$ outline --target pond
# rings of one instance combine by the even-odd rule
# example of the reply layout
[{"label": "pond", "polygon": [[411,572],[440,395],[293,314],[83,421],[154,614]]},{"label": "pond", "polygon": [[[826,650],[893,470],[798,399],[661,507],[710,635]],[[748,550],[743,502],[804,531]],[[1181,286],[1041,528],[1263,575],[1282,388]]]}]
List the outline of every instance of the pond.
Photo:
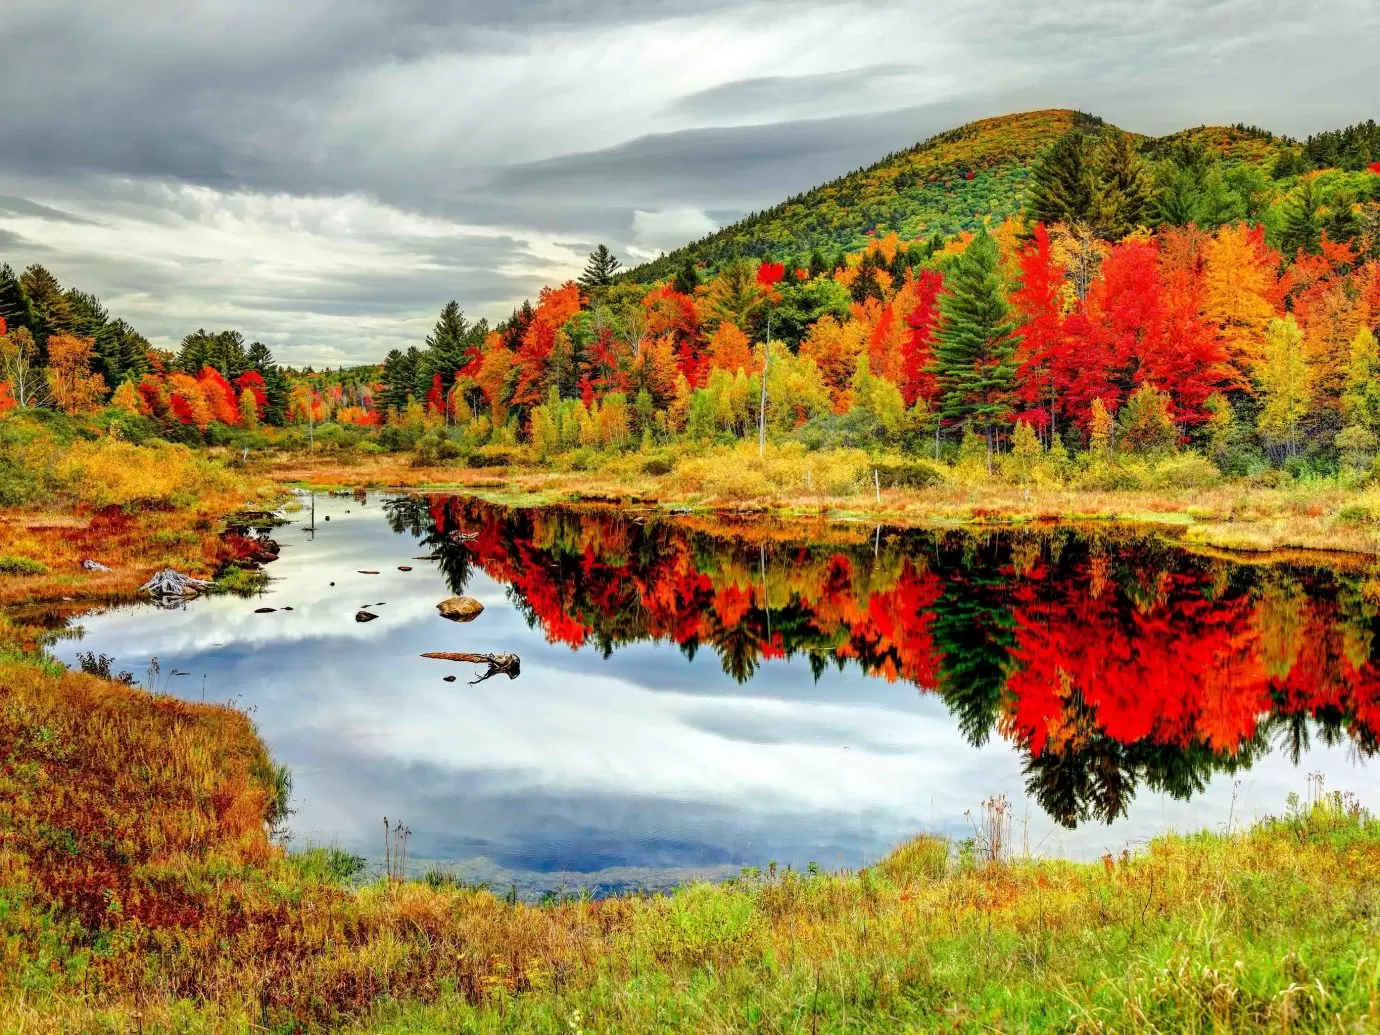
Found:
[{"label": "pond", "polygon": [[[1201,555],[1129,528],[919,532],[842,523],[793,524],[608,510],[510,509],[460,496],[307,495],[275,535],[283,550],[260,597],[200,597],[172,610],[140,604],[85,616],[57,653],[70,664],[79,650],[110,654],[139,681],[192,700],[231,701],[250,712],[275,759],[293,769],[293,844],[335,844],[377,861],[384,855],[383,816],[406,823],[410,872],[433,868],[533,894],[548,890],[657,888],[693,877],[723,878],[746,866],[859,867],[919,831],[966,838],[985,799],[1003,795],[1012,803],[1016,844],[1035,852],[1086,858],[1137,847],[1161,831],[1216,828],[1283,810],[1289,792],[1305,792],[1310,772],[1371,802],[1380,783],[1367,765],[1380,729],[1380,585],[1366,572],[1300,565],[1254,565]],[[511,652],[521,656],[521,675],[475,682],[476,666],[422,658],[430,651]],[[479,598],[486,610],[467,625],[444,620],[435,605],[457,591]],[[380,617],[358,624],[361,606]]]}]

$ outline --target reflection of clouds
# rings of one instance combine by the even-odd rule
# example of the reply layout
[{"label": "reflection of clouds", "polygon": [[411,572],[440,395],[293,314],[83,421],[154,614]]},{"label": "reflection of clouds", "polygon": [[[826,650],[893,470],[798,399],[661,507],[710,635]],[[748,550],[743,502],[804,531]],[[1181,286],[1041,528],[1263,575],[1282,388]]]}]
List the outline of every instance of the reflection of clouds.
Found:
[{"label": "reflection of clouds", "polygon": [[[784,864],[860,865],[922,829],[963,837],[972,833],[964,813],[996,793],[1017,802],[1017,839],[1042,852],[1090,857],[1143,842],[1162,829],[1194,830],[1279,811],[1310,768],[1328,772],[1331,785],[1368,794],[1378,788],[1373,776],[1349,763],[1345,749],[1314,748],[1300,768],[1273,754],[1245,774],[1234,804],[1231,777],[1218,777],[1192,802],[1176,802],[1140,790],[1126,820],[1065,831],[1035,806],[1025,807],[1020,755],[999,738],[980,749],[968,745],[940,698],[847,669],[814,680],[805,658],[764,663],[750,684],[734,684],[709,648],[690,661],[670,644],[641,643],[617,649],[611,657],[548,643],[508,600],[505,588],[476,570],[467,590],[487,605],[476,622],[456,625],[438,617],[434,605],[450,591],[410,534],[393,534],[377,505],[338,498],[318,501],[315,539],[294,525],[279,530],[283,558],[268,569],[276,579],[263,599],[203,598],[174,613],[136,606],[86,618],[82,648],[113,654],[129,669],[151,656],[193,675],[172,690],[197,698],[205,672],[208,700],[240,695],[276,757],[294,770],[294,828],[302,840],[331,841],[376,856],[381,816],[401,817],[413,828],[415,857],[490,860],[506,870],[531,874],[591,873],[620,868],[718,867],[778,859]],[[523,675],[466,686],[472,668],[418,657],[430,650],[516,651],[523,659]],[[383,600],[379,620],[361,626],[352,619],[358,605]],[[254,616],[261,603],[295,610]]]}]

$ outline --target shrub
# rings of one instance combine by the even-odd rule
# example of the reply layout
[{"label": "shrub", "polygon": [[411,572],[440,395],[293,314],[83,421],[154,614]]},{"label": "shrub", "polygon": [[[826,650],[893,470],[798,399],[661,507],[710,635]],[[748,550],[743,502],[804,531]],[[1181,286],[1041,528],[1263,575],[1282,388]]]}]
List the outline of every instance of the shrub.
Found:
[{"label": "shrub", "polygon": [[56,473],[79,501],[95,507],[119,506],[127,509],[151,505],[168,505],[179,501],[192,502],[209,493],[229,489],[234,484],[230,473],[184,446],[159,442],[145,447],[105,437],[97,442],[74,442],[57,463]]},{"label": "shrub", "polygon": [[1144,468],[1115,464],[1100,460],[1094,460],[1075,480],[1075,487],[1082,490],[1103,491],[1130,491],[1144,488]]},{"label": "shrub", "polygon": [[519,446],[496,445],[482,446],[471,452],[468,458],[468,465],[473,468],[480,468],[503,467],[526,462],[528,456]]},{"label": "shrub", "polygon": [[9,555],[0,555],[0,574],[7,575],[41,575],[46,574],[48,570],[47,566],[38,561],[29,558]]},{"label": "shrub", "polygon": [[946,468],[929,460],[907,457],[900,458],[883,458],[873,461],[872,467],[876,470],[881,485],[886,488],[925,488],[941,484],[948,480],[948,472]]},{"label": "shrub", "polygon": [[1364,504],[1354,503],[1343,506],[1337,513],[1337,521],[1342,524],[1355,525],[1367,525],[1375,523],[1376,515],[1370,507]]},{"label": "shrub", "polygon": [[1183,456],[1167,459],[1158,464],[1151,470],[1148,481],[1149,487],[1161,489],[1194,489],[1211,487],[1220,483],[1223,477],[1214,464],[1200,455],[1189,454]]},{"label": "shrub", "polygon": [[434,466],[459,459],[463,455],[463,451],[458,443],[448,437],[443,430],[438,429],[427,433],[417,441],[412,462],[414,466]]}]

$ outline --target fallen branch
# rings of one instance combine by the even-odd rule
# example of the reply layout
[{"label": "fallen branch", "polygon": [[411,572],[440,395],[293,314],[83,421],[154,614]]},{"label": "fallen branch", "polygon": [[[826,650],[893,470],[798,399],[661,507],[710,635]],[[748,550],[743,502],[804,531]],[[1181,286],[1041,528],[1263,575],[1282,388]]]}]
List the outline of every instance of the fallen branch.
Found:
[{"label": "fallen branch", "polygon": [[188,597],[195,596],[201,591],[214,588],[214,582],[197,579],[168,568],[157,573],[146,583],[139,590],[156,597]]},{"label": "fallen branch", "polygon": [[422,657],[446,661],[467,662],[487,665],[488,669],[476,679],[471,681],[469,685],[474,685],[498,674],[506,674],[511,679],[515,679],[520,673],[520,659],[517,655],[509,653],[492,654],[484,653],[433,652],[421,654]]}]

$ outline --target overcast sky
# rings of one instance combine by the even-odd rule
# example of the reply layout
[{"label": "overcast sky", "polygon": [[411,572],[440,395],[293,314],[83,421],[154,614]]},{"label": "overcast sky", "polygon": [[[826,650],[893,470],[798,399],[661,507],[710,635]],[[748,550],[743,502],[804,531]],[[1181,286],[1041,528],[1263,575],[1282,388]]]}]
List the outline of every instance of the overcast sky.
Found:
[{"label": "overcast sky", "polygon": [[1198,123],[1251,122],[1298,136],[1375,116],[1380,105],[1380,5],[1371,0],[964,0],[858,1],[508,0],[3,0],[0,16],[0,258],[17,267],[42,261],[64,282],[91,291],[163,346],[197,327],[234,327],[271,345],[281,361],[325,365],[374,360],[390,347],[420,342],[441,304],[455,297],[470,315],[500,318],[546,283],[569,277],[601,240],[628,262],[658,254],[742,215],[971,118],[1053,106],[1087,109],[1129,129],[1158,134]]}]

